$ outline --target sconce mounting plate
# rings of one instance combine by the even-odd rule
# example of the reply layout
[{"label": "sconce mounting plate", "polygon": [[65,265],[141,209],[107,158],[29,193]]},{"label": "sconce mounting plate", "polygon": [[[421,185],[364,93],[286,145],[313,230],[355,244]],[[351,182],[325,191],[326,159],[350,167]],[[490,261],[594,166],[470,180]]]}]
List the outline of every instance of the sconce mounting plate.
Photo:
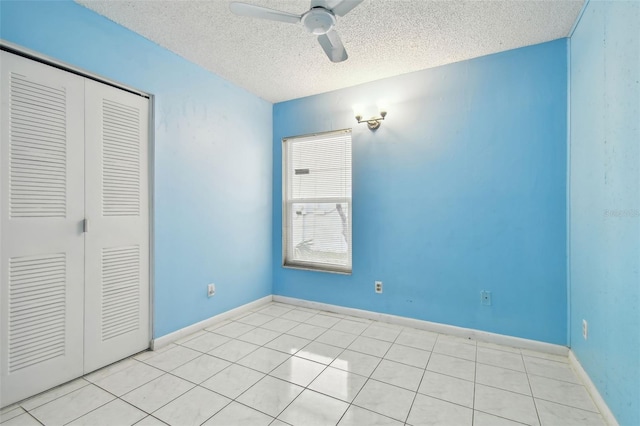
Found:
[{"label": "sconce mounting plate", "polygon": [[355,118],[359,124],[362,123],[367,123],[369,129],[371,130],[375,130],[379,128],[381,124],[381,121],[385,119],[387,113],[384,109],[378,117],[374,116],[369,119],[365,119],[363,120],[361,115],[356,115]]},{"label": "sconce mounting plate", "polygon": [[367,120],[368,129],[375,130],[379,128],[381,124],[381,121],[380,121],[374,117],[371,118],[373,119]]}]

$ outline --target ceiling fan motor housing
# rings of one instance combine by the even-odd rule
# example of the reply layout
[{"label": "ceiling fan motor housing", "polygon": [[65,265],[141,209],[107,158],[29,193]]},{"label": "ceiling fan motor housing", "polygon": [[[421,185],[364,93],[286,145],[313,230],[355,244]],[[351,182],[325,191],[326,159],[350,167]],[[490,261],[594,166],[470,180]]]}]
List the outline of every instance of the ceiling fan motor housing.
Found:
[{"label": "ceiling fan motor housing", "polygon": [[320,35],[325,34],[331,30],[336,24],[336,19],[334,14],[330,11],[322,7],[314,7],[305,13],[301,18],[302,23],[308,31],[316,35]]}]

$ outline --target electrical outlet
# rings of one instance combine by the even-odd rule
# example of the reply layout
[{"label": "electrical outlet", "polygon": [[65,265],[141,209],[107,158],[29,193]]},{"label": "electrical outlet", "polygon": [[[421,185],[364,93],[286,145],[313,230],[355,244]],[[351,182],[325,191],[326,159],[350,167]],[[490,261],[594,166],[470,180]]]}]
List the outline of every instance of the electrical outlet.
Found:
[{"label": "electrical outlet", "polygon": [[586,320],[584,318],[582,321],[582,334],[584,339],[587,340],[588,338],[588,324]]},{"label": "electrical outlet", "polygon": [[378,293],[382,293],[383,291],[383,285],[382,281],[375,281],[375,292]]},{"label": "electrical outlet", "polygon": [[215,295],[215,284],[208,284],[208,297],[211,297]]},{"label": "electrical outlet", "polygon": [[490,306],[491,304],[491,293],[490,291],[482,290],[481,293],[481,304],[486,306]]}]

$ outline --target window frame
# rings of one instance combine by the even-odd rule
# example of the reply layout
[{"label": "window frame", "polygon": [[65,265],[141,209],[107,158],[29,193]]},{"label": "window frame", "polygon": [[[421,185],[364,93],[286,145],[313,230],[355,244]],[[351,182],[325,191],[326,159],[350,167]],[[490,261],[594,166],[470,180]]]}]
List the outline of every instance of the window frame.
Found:
[{"label": "window frame", "polygon": [[[350,197],[316,198],[310,198],[288,199],[287,191],[289,187],[289,175],[288,171],[289,161],[288,155],[290,151],[287,146],[288,141],[299,139],[346,133],[349,134],[351,154],[353,150],[352,128],[294,136],[282,138],[282,197],[281,201],[282,213],[282,225],[281,229],[282,243],[282,260],[281,264],[283,268],[315,271],[351,275],[353,267],[353,251],[352,247],[353,235],[352,219],[353,215],[353,156],[351,155],[351,191]],[[289,247],[288,234],[293,231],[289,212],[292,210],[292,205],[301,203],[326,203],[347,204],[348,234],[346,238],[347,248],[347,265],[331,264],[287,259],[287,253],[293,252],[293,247]]]}]

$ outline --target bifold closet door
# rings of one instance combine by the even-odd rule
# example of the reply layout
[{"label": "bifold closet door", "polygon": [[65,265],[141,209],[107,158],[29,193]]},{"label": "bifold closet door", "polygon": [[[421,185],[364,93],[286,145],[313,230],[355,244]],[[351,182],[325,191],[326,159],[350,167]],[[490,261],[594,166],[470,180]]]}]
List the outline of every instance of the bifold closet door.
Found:
[{"label": "bifold closet door", "polygon": [[82,230],[84,212],[84,78],[2,51],[0,73],[1,124],[0,137],[0,366],[0,406],[4,406],[79,376],[83,374],[84,240]]},{"label": "bifold closet door", "polygon": [[86,176],[85,197],[87,228],[85,235],[85,316],[84,369],[86,373],[149,347],[150,336],[149,313],[149,210],[148,187],[148,129],[149,99],[95,82],[87,80],[85,87]]}]

